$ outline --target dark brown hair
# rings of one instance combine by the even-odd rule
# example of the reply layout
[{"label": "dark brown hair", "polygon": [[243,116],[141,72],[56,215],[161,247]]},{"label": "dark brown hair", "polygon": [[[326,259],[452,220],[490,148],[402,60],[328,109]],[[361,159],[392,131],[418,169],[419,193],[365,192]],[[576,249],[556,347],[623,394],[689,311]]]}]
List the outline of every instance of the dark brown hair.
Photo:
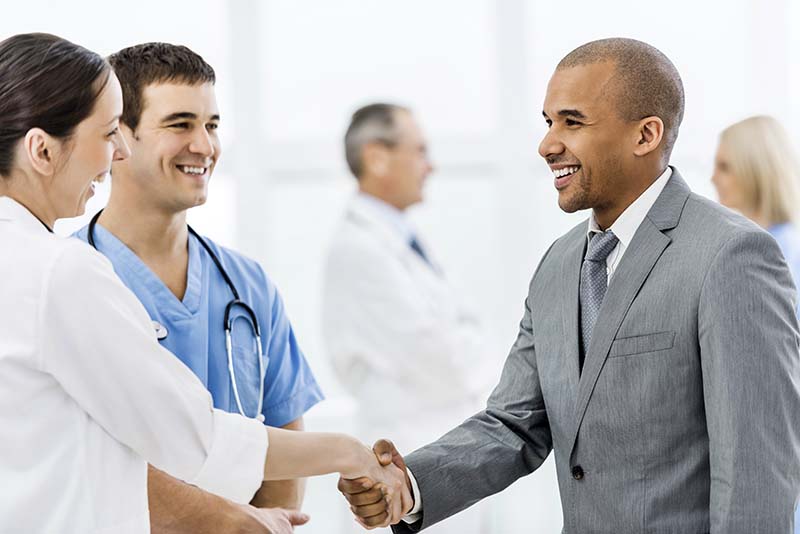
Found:
[{"label": "dark brown hair", "polygon": [[215,83],[215,71],[201,56],[184,46],[158,42],[152,42],[129,47],[109,56],[108,60],[121,84],[123,96],[123,113],[121,121],[135,131],[141,118],[144,107],[143,94],[145,88],[150,84],[175,82],[190,85],[206,83]]},{"label": "dark brown hair", "polygon": [[16,144],[33,128],[40,128],[56,138],[69,139],[77,125],[89,116],[99,95],[105,86],[110,72],[108,64],[100,55],[54,35],[39,33],[18,34],[0,42],[0,176],[8,176],[13,168]]}]

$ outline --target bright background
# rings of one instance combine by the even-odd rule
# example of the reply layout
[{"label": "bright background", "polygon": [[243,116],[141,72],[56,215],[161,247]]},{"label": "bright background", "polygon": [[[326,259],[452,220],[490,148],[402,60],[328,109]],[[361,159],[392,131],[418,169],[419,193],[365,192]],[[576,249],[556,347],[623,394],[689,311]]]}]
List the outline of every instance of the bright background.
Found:
[{"label": "bright background", "polygon": [[[259,260],[280,288],[302,345],[329,399],[306,415],[309,429],[346,431],[352,428],[353,406],[336,383],[321,341],[319,312],[322,261],[332,229],[355,186],[343,162],[341,139],[352,110],[373,100],[395,101],[412,107],[427,133],[437,170],[428,185],[426,202],[411,213],[452,279],[483,311],[498,368],[513,340],[529,278],[548,244],[587,214],[565,215],[558,210],[550,173],[535,151],[545,129],[540,113],[547,80],[559,59],[577,45],[601,37],[624,36],[648,41],[670,56],[683,76],[688,106],[673,160],[696,192],[715,198],[709,181],[718,132],[728,124],[753,114],[770,112],[782,120],[798,142],[800,129],[800,2],[785,0],[674,1],[660,4],[635,1],[413,0],[290,0],[140,0],[126,4],[95,0],[5,4],[0,22],[0,38],[29,30],[55,33],[104,54],[141,42],[158,40],[187,45],[202,55],[218,72],[217,94],[223,119],[222,135],[225,154],[213,180],[209,204],[191,211],[190,221],[200,231]],[[505,534],[561,531],[561,513],[551,458],[541,469],[493,499],[488,531]],[[299,533],[359,532],[335,487],[335,476],[310,481],[305,505],[313,520]],[[96,212],[107,197],[107,184],[90,204],[87,214]],[[58,230],[64,234],[84,224],[86,219],[60,222]]]}]

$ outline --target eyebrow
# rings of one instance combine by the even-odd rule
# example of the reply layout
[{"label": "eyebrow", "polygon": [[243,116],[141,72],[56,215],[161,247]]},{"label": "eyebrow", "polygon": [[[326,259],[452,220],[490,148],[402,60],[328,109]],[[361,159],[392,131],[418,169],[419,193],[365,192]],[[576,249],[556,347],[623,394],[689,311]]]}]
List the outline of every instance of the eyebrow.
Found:
[{"label": "eyebrow", "polygon": [[[160,121],[163,123],[169,122],[177,120],[195,120],[199,117],[195,113],[189,112],[177,112],[166,116]],[[220,114],[215,114],[210,117],[210,120],[215,121],[220,121]]]},{"label": "eyebrow", "polygon": [[563,109],[558,111],[558,116],[563,117],[568,117],[582,119],[586,119],[586,117],[581,111],[574,109]]},{"label": "eyebrow", "polygon": [[121,114],[114,116],[111,120],[104,124],[103,126],[109,126],[116,121],[117,121],[121,118]]},{"label": "eyebrow", "polygon": [[[567,117],[581,119],[586,119],[587,117],[580,111],[576,109],[563,109],[558,111],[557,115],[560,117]],[[550,118],[545,111],[541,111],[544,118],[549,120]]]}]

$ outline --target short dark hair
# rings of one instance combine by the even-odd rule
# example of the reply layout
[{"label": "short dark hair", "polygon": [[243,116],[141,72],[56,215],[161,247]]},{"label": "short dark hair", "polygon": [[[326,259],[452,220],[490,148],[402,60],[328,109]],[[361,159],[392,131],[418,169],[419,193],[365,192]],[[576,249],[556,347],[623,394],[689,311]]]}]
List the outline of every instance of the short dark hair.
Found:
[{"label": "short dark hair", "polygon": [[558,65],[557,69],[573,67],[607,61],[615,63],[615,70],[611,86],[614,91],[618,112],[623,119],[635,121],[650,116],[658,116],[664,123],[665,128],[664,141],[664,154],[668,158],[676,141],[680,125],[683,119],[685,104],[684,89],[679,73],[667,56],[653,46],[637,40],[625,38],[608,38],[587,43],[577,48],[564,57]]},{"label": "short dark hair", "polygon": [[357,179],[363,171],[362,150],[365,144],[378,142],[390,147],[397,143],[397,136],[395,114],[399,111],[409,112],[408,108],[396,104],[384,103],[374,103],[362,107],[354,112],[344,138],[346,160],[351,171]]},{"label": "short dark hair", "polygon": [[40,128],[56,138],[68,140],[78,125],[91,114],[97,99],[107,83],[110,72],[109,65],[100,55],[55,35],[40,33],[17,34],[0,43],[0,176],[8,176],[13,168],[15,149],[18,142],[32,128]]},{"label": "short dark hair", "polygon": [[150,84],[175,82],[190,85],[208,83],[215,84],[215,71],[202,57],[185,46],[159,42],[152,42],[137,45],[123,49],[109,56],[108,60],[120,82],[123,95],[123,112],[121,121],[133,130],[137,128],[144,107],[143,96],[144,89]]}]

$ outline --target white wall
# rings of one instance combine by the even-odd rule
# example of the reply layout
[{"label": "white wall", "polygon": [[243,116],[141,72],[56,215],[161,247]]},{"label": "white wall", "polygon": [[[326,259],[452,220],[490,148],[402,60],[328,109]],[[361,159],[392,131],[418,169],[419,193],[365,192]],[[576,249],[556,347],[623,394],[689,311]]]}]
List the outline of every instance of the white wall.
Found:
[{"label": "white wall", "polygon": [[[210,204],[194,211],[190,219],[198,229],[260,260],[281,290],[300,339],[329,399],[307,415],[309,429],[351,430],[352,404],[343,396],[330,370],[319,334],[320,268],[332,227],[354,185],[341,159],[341,138],[350,113],[359,105],[375,100],[394,100],[412,107],[425,127],[438,170],[427,188],[427,202],[412,213],[415,220],[442,259],[447,272],[483,310],[492,337],[493,355],[499,367],[515,334],[529,277],[548,244],[586,214],[565,215],[558,210],[550,174],[535,152],[545,128],[539,114],[547,81],[557,61],[578,44],[600,37],[625,36],[646,40],[663,50],[677,65],[686,86],[686,116],[673,160],[696,191],[714,197],[709,181],[717,134],[724,126],[754,113],[773,113],[800,139],[800,4],[789,0],[674,1],[664,5],[629,1],[449,0],[431,1],[320,0],[140,1],[131,9],[108,8],[108,2],[89,0],[7,7],[0,21],[0,37],[24,31],[51,31],[104,53],[150,39],[186,44],[200,53],[217,69],[225,156],[212,184]],[[492,533],[559,532],[562,517],[551,462],[495,499]],[[306,505],[314,520],[302,532],[358,532],[335,488],[335,478],[311,481]],[[63,233],[82,224],[83,219],[58,225]],[[103,194],[94,199],[90,212],[102,205]]]}]

